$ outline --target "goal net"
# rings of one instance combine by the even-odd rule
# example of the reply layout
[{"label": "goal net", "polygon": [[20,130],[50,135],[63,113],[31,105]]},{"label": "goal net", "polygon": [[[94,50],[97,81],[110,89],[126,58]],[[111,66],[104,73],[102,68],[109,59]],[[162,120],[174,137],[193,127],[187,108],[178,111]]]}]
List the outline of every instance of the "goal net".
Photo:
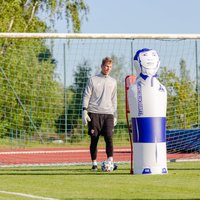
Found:
[{"label": "goal net", "polygon": [[[87,127],[83,126],[81,118],[83,92],[88,78],[101,70],[100,66],[102,58],[109,56],[113,58],[113,69],[111,75],[117,80],[118,88],[118,123],[114,131],[114,157],[117,162],[130,162],[130,144],[126,119],[125,90],[125,76],[136,74],[133,64],[133,56],[138,49],[145,48],[155,49],[160,56],[161,64],[158,74],[158,78],[168,91],[167,122],[167,149],[169,161],[194,160],[199,160],[200,144],[200,46],[200,35],[171,35],[93,34],[38,34],[0,33],[0,131],[0,165],[19,164],[51,164],[82,163],[90,162],[89,147],[90,138],[87,134]],[[99,143],[99,151],[98,156],[100,161],[105,159],[105,146],[102,138]]]}]

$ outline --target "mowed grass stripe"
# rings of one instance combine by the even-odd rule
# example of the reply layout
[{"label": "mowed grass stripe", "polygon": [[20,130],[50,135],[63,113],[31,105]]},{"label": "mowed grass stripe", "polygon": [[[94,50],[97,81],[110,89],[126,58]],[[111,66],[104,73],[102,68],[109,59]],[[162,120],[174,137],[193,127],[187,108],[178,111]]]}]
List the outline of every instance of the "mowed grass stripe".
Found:
[{"label": "mowed grass stripe", "polygon": [[183,162],[179,163],[168,163],[169,174],[163,175],[130,175],[129,165],[125,164],[119,165],[119,170],[109,173],[99,171],[93,173],[90,169],[91,166],[77,166],[55,167],[35,167],[31,168],[27,167],[20,168],[3,168],[0,170],[1,180],[0,186],[2,191],[10,191],[27,194],[30,194],[38,196],[46,196],[59,199],[136,199],[140,198],[147,199],[192,199],[196,199],[200,198],[200,193],[199,189],[200,181],[200,162]]}]

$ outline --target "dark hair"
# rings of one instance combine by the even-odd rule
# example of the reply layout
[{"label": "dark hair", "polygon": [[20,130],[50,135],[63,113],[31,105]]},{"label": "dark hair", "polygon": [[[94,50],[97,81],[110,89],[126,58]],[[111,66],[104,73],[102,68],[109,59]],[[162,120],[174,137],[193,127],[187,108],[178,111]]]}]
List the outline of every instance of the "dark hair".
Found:
[{"label": "dark hair", "polygon": [[104,58],[103,58],[102,62],[102,66],[106,64],[104,63],[110,62],[108,63],[112,63],[112,59],[110,57],[106,57]]}]

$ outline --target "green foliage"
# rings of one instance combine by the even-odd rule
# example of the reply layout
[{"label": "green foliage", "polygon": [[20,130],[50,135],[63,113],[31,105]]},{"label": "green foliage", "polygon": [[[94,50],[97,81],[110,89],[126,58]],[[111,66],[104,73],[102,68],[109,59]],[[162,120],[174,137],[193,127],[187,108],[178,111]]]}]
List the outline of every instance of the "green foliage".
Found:
[{"label": "green foliage", "polygon": [[[41,58],[40,56],[49,52],[45,46],[38,40],[31,40],[27,41],[23,40],[17,42],[13,40],[9,42],[13,44],[4,48],[4,53],[0,55],[0,84],[2,87],[0,106],[1,124],[10,124],[6,126],[6,130],[15,129],[24,130],[28,133],[38,130],[39,131],[50,129],[55,125],[47,123],[49,119],[56,119],[58,116],[57,112],[49,112],[49,110],[61,109],[63,107],[61,86],[54,79],[54,75],[55,65],[52,61],[52,55],[49,53],[45,58]],[[3,133],[0,134],[5,134],[5,130]],[[23,54],[24,51],[26,55]]]},{"label": "green foliage", "polygon": [[[113,66],[111,74],[112,77],[116,79],[117,83],[117,100],[118,98],[117,104],[118,120],[118,124],[124,124],[124,126],[126,125],[126,121],[125,104],[125,85],[124,81],[127,74],[126,70],[124,69],[127,69],[125,61],[123,57],[117,57],[116,55],[112,55],[111,57],[113,61]],[[120,130],[119,132],[121,132]]]},{"label": "green foliage", "polygon": [[8,1],[0,0],[0,32],[45,32],[45,26],[46,28],[45,22],[40,21],[36,15],[37,12],[39,8],[38,3],[38,1],[34,1],[32,4],[30,1],[30,6],[26,8],[26,1],[24,0],[23,1],[15,0],[14,1],[10,0]]},{"label": "green foliage", "polygon": [[[1,39],[0,42],[0,81],[1,89],[0,112],[1,121],[0,122],[0,135],[4,135],[9,133],[9,130],[24,130],[28,133],[34,131],[41,132],[54,130],[55,125],[52,121],[56,120],[62,111],[63,105],[63,88],[54,78],[54,71],[56,67],[56,62],[53,58],[49,50],[42,40],[23,40]],[[52,23],[52,25],[58,16],[59,20],[63,14],[61,9],[65,7],[64,11],[67,22],[68,22],[67,27],[70,32],[70,21],[74,32],[80,32],[81,28],[81,19],[89,10],[88,6],[84,3],[84,0],[47,0],[43,1],[35,0],[6,0],[8,1],[0,0],[0,32],[45,32],[49,29],[54,27],[47,27],[46,21],[42,21],[39,17],[40,12],[45,12],[47,16]]]},{"label": "green foliage", "polygon": [[127,71],[125,71],[129,68],[126,66],[127,64],[124,59],[124,57],[120,56],[122,57],[117,57],[117,56],[113,54],[111,57],[113,61],[113,67],[111,72],[111,76],[117,80],[118,85],[125,87],[124,86],[124,82],[125,78],[127,75]]},{"label": "green foliage", "polygon": [[[0,32],[45,32],[47,29],[47,22],[42,20],[38,17],[40,12],[45,12],[47,17],[51,22],[51,26],[53,26],[57,18],[61,19],[64,12],[67,22],[67,26],[69,32],[70,30],[70,24],[74,32],[81,32],[81,20],[83,16],[87,16],[88,11],[89,13],[89,8],[87,4],[85,4],[84,0],[47,0],[43,1],[35,0],[11,0],[3,1],[5,0],[0,0]],[[54,27],[48,27],[51,29]]]},{"label": "green foliage", "polygon": [[62,132],[73,133],[77,132],[76,129],[81,129],[80,125],[80,120],[82,113],[82,105],[84,89],[85,89],[88,78],[91,76],[91,69],[90,65],[87,60],[82,62],[84,63],[79,64],[74,72],[74,81],[73,85],[66,89],[67,103],[66,107],[67,107],[59,117],[59,118],[56,122],[57,132]]},{"label": "green foliage", "polygon": [[83,63],[78,65],[76,70],[74,73],[74,83],[72,86],[73,95],[73,99],[72,104],[69,105],[69,113],[68,117],[69,123],[67,124],[71,124],[73,128],[77,128],[78,124],[80,124],[78,120],[81,118],[82,112],[82,106],[83,96],[84,90],[86,86],[88,78],[91,76],[91,68],[89,63],[87,62],[89,61],[83,61]]},{"label": "green foliage", "polygon": [[170,70],[165,67],[161,68],[161,70],[159,78],[161,82],[165,85],[168,91],[168,96],[167,117],[167,128],[170,129],[174,129],[191,128],[191,124],[192,124],[196,121],[198,121],[197,117],[198,116],[193,114],[197,112],[197,108],[196,99],[197,94],[195,90],[195,81],[193,81],[190,77],[190,71],[186,69],[186,64],[183,58],[180,62],[180,76],[176,75],[174,71]]},{"label": "green foliage", "polygon": [[77,71],[75,71],[73,77],[74,75],[74,83],[72,87],[75,95],[74,98],[74,104],[77,106],[75,110],[78,117],[81,117],[82,111],[82,103],[84,90],[86,86],[88,79],[91,75],[91,70],[92,70],[88,61],[83,61],[83,64],[78,65],[77,67]]}]

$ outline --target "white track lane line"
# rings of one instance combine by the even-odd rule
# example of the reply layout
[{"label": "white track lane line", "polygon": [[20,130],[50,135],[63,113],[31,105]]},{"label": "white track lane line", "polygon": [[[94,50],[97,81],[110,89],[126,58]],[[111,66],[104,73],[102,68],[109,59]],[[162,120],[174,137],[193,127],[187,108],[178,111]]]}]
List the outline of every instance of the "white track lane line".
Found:
[{"label": "white track lane line", "polygon": [[[0,152],[0,155],[7,155],[22,154],[46,154],[61,153],[82,153],[89,152],[89,150],[48,150],[50,151],[46,150],[42,150],[40,151],[12,151],[4,152]],[[125,151],[130,151],[130,149],[116,149],[115,152],[120,152],[118,153]],[[99,149],[98,152],[105,152],[105,149]]]},{"label": "white track lane line", "polygon": [[0,192],[0,193],[12,195],[21,196],[29,198],[37,199],[44,200],[59,200],[59,199],[44,197],[39,196],[28,194],[15,192],[1,191]]}]

